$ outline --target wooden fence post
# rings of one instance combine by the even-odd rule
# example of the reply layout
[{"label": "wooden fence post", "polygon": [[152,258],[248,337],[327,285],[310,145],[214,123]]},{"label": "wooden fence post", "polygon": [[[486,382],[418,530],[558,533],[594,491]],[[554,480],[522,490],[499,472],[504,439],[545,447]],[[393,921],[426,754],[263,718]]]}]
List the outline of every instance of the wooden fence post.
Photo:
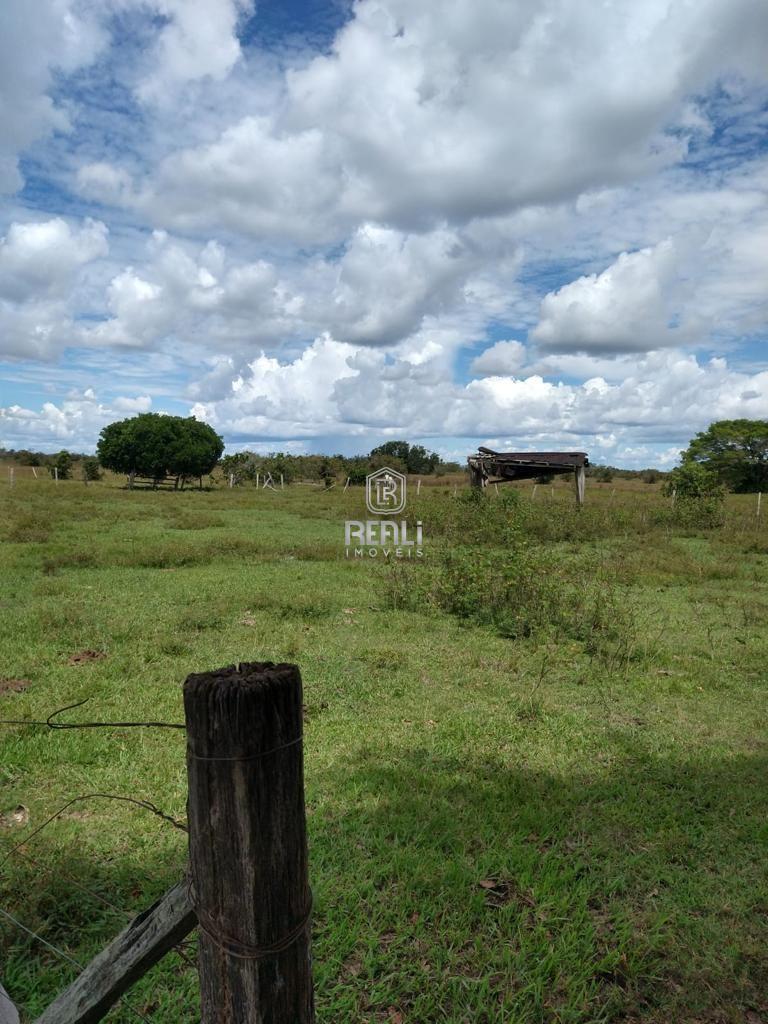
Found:
[{"label": "wooden fence post", "polygon": [[188,677],[183,688],[188,740],[187,758],[189,782],[188,814],[192,899],[200,926],[199,964],[202,1024],[315,1024],[310,949],[311,894],[309,889],[303,778],[301,676],[295,665],[252,662]]}]

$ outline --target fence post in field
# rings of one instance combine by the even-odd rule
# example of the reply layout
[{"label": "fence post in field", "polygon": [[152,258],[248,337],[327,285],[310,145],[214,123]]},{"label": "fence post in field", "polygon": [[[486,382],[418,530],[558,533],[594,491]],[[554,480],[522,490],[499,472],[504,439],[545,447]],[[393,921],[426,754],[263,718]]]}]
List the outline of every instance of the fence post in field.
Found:
[{"label": "fence post in field", "polygon": [[756,515],[759,519],[761,511],[761,496],[762,498],[761,492],[758,492],[757,502]]},{"label": "fence post in field", "polygon": [[538,484],[534,484],[532,490],[531,498],[534,500],[536,495],[537,488]]},{"label": "fence post in field", "polygon": [[417,479],[417,497],[420,493],[421,485],[421,479]]},{"label": "fence post in field", "polygon": [[311,893],[309,889],[303,778],[302,727],[302,686],[298,666],[251,663],[189,676],[184,684],[189,788],[188,806],[191,894],[200,927],[199,969],[201,1001],[201,1024],[315,1024],[310,951]]},{"label": "fence post in field", "polygon": [[350,483],[350,479],[349,475],[346,479],[346,481],[343,490],[345,493]]},{"label": "fence post in field", "polygon": [[58,483],[58,468],[54,466],[54,478],[56,483]]},{"label": "fence post in field", "polygon": [[284,475],[282,472],[280,475],[280,483],[281,489],[284,489]]},{"label": "fence post in field", "polygon": [[14,467],[10,466],[9,469],[9,485],[12,489],[14,485]]}]

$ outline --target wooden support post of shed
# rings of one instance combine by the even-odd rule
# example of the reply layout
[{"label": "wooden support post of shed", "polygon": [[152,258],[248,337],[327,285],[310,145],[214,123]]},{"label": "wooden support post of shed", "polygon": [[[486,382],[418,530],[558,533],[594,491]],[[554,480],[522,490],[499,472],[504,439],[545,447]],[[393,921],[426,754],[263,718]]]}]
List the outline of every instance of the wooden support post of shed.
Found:
[{"label": "wooden support post of shed", "polygon": [[585,466],[579,466],[574,469],[574,480],[577,504],[580,506],[584,504],[585,490]]},{"label": "wooden support post of shed", "polygon": [[297,666],[255,662],[188,677],[183,688],[188,741],[187,761],[189,781],[188,820],[193,901],[200,927],[199,967],[201,1000],[201,1024],[315,1024],[310,951],[311,894],[309,889],[303,778],[301,677]]}]

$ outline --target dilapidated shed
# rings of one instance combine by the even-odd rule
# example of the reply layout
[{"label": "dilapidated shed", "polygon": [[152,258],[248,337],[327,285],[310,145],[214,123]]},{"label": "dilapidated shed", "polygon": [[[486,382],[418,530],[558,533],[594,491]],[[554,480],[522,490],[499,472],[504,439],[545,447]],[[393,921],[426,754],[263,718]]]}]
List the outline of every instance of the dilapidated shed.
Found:
[{"label": "dilapidated shed", "polygon": [[585,468],[590,464],[587,454],[582,452],[498,452],[480,445],[477,453],[467,458],[472,487],[483,488],[488,484],[523,479],[537,479],[555,474],[573,473],[576,497],[579,504],[583,504],[585,485]]}]

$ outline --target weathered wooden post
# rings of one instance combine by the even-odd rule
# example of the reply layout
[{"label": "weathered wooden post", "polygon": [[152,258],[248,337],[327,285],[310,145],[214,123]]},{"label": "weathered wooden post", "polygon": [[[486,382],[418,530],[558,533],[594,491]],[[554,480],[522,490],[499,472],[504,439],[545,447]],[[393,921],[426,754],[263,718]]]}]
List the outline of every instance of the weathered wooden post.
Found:
[{"label": "weathered wooden post", "polygon": [[577,504],[580,506],[584,504],[585,486],[585,469],[583,465],[575,468],[574,471],[574,480]]},{"label": "weathered wooden post", "polygon": [[315,1024],[310,951],[311,892],[309,888],[303,778],[302,727],[302,686],[298,667],[289,664],[251,663],[188,676],[183,688],[188,741],[187,759],[189,782],[188,813],[192,901],[200,924],[200,956],[201,1024]]}]

